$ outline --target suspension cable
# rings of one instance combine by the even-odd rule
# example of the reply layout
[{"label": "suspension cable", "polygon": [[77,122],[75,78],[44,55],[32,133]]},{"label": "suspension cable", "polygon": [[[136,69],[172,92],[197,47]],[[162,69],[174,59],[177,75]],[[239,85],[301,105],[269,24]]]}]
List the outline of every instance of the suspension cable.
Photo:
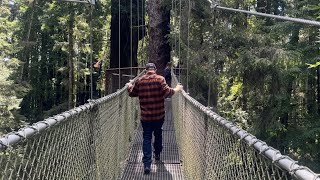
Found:
[{"label": "suspension cable", "polygon": [[137,48],[137,58],[139,54],[139,46],[140,36],[139,32],[140,28],[139,29],[140,23],[140,11],[139,13],[140,9],[140,5],[139,0],[137,0],[137,39],[138,43]]},{"label": "suspension cable", "polygon": [[[145,34],[146,29],[145,18],[145,4],[143,0],[142,3],[142,11],[141,9],[142,13],[142,21],[141,25],[138,26],[143,28],[142,33],[143,31],[142,38],[143,38],[141,44],[141,49],[143,50],[145,42],[145,38],[146,40],[145,36],[146,32]],[[142,56],[143,62],[143,66],[146,64],[143,57]],[[138,48],[139,46],[139,39],[138,41]]]},{"label": "suspension cable", "polygon": [[130,64],[131,70],[131,75],[130,79],[132,78],[133,72],[132,65],[133,67],[133,56],[132,58],[133,52],[132,53],[133,49],[132,43],[133,39],[133,35],[132,33],[133,29],[132,16],[132,0],[130,0],[130,62],[131,66]]},{"label": "suspension cable", "polygon": [[[173,17],[173,18],[170,18],[170,32],[171,30],[170,35],[173,31],[174,33],[174,23],[173,25],[174,20],[173,12],[174,10],[174,0],[171,0],[171,6],[170,13],[170,17]],[[171,48],[170,57],[171,59],[170,60],[172,63],[173,64],[173,56],[174,56],[173,52],[173,48]],[[172,68],[172,70],[174,66],[173,65],[171,66]],[[172,42],[171,45],[172,47]]]},{"label": "suspension cable", "polygon": [[92,18],[93,14],[93,6],[91,3],[90,8],[90,83],[91,81],[90,86],[90,99],[93,99],[93,33],[92,24],[93,16]]},{"label": "suspension cable", "polygon": [[255,12],[248,11],[244,10],[229,8],[220,6],[216,4],[211,7],[217,9],[231,11],[244,13],[254,15],[268,17],[282,20],[295,22],[298,23],[310,25],[316,26],[320,27],[320,23],[319,21],[309,20],[299,18],[295,18],[283,16],[274,15],[270,14]]},{"label": "suspension cable", "polygon": [[[170,25],[172,29],[173,28],[172,30],[171,28],[171,32],[174,32],[175,27],[174,29],[174,18],[175,18],[174,15],[174,0],[171,0],[171,8],[170,17],[173,17],[170,21]],[[173,60],[172,56],[171,57]]]},{"label": "suspension cable", "polygon": [[120,89],[121,85],[121,73],[120,68],[121,64],[120,60],[121,62],[121,51],[120,49],[121,45],[120,47],[121,41],[121,28],[120,30],[121,26],[121,14],[120,16],[121,12],[120,9],[121,5],[120,3],[121,1],[119,0],[119,5],[118,3],[119,7],[118,8],[119,18],[118,29],[119,27],[118,31],[119,45],[118,44],[119,49],[119,53],[118,56],[119,54],[118,63],[118,75],[119,73],[118,77],[119,75],[118,84],[118,89]]},{"label": "suspension cable", "polygon": [[[176,6],[177,0],[174,0],[174,12],[173,10],[174,15],[173,18],[174,16],[173,20],[174,34],[174,48],[175,46],[174,51],[174,56],[176,56],[177,50],[177,40],[175,39],[177,39],[176,35],[177,37],[176,30],[176,15],[175,17],[176,13]],[[178,61],[178,65],[179,67],[179,63]]]},{"label": "suspension cable", "polygon": [[[142,33],[141,35],[142,35],[141,39],[143,38],[143,39],[142,41],[139,50],[140,48],[140,57],[141,55],[143,51],[142,52],[143,47],[143,43],[145,39],[144,37],[144,33],[145,27],[144,20],[145,14],[144,16],[145,8],[145,4],[144,2],[146,1],[142,1],[141,4],[141,16],[142,16],[141,20],[141,24],[138,26],[143,28],[141,29]],[[144,65],[147,63],[142,64]],[[138,41],[139,42],[140,42],[140,40]],[[139,43],[137,44],[139,45]]]},{"label": "suspension cable", "polygon": [[181,70],[182,66],[181,57],[181,26],[182,10],[182,5],[181,0],[179,0],[179,31],[178,44],[179,42],[178,46],[179,54],[178,52],[179,60],[179,65],[180,63],[179,70],[179,82],[181,82]]},{"label": "suspension cable", "polygon": [[189,68],[190,52],[190,22],[191,6],[190,8],[191,4],[190,0],[188,0],[188,20],[187,35],[187,84],[186,82],[187,87],[186,89],[188,94],[189,92]]}]

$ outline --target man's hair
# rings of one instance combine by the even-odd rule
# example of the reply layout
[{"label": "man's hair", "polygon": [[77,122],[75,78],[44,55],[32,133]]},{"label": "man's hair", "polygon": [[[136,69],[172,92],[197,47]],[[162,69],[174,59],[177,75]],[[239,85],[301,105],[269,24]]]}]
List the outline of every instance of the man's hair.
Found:
[{"label": "man's hair", "polygon": [[147,63],[146,66],[146,70],[152,69],[156,69],[156,67],[154,63]]}]

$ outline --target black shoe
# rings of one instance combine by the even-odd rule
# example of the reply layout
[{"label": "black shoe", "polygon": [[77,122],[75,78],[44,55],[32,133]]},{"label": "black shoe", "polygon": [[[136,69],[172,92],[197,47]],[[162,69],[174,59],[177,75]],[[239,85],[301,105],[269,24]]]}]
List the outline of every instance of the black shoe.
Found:
[{"label": "black shoe", "polygon": [[160,159],[160,154],[155,154],[155,160],[159,161]]},{"label": "black shoe", "polygon": [[150,174],[150,170],[151,172],[150,167],[145,167],[144,170],[144,174]]}]

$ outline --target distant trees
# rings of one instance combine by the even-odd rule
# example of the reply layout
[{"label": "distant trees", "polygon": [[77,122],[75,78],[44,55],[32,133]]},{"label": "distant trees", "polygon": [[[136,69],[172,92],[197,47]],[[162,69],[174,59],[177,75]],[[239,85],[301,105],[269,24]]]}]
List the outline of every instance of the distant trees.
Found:
[{"label": "distant trees", "polygon": [[14,54],[18,51],[18,46],[17,37],[15,33],[16,30],[19,29],[19,22],[15,18],[12,12],[15,10],[13,4],[8,0],[4,0],[0,2],[0,137],[4,133],[12,130],[12,128],[17,128],[22,124],[21,120],[26,120],[22,118],[14,118],[19,116],[17,112],[20,103],[23,96],[27,91],[27,85],[17,83],[20,77],[18,72],[17,74],[18,69],[22,62],[18,60]]},{"label": "distant trees", "polygon": [[[190,67],[189,71],[190,79],[190,93],[204,104],[208,104],[224,116],[233,121],[284,153],[296,157],[301,163],[305,163],[316,171],[320,171],[320,154],[316,149],[320,149],[319,78],[319,64],[316,59],[319,58],[319,32],[317,28],[309,26],[287,22],[278,21],[268,18],[249,16],[243,14],[217,10],[213,12],[208,1],[198,1],[192,9],[190,24],[190,49],[186,48],[187,40],[179,39],[182,45],[180,61],[186,60],[183,55],[190,51]],[[312,0],[298,1],[259,0],[255,1],[243,1],[234,0],[230,1],[220,1],[222,6],[251,10],[253,7],[257,12],[262,12],[316,20],[319,19],[320,8],[318,2]],[[180,34],[187,34],[186,29],[180,29]],[[182,12],[186,11],[187,7],[183,6]],[[175,13],[179,15],[179,9],[175,9]],[[208,103],[208,97],[209,93],[211,97]],[[183,5],[188,1],[182,0]],[[179,28],[179,24],[174,27]]]},{"label": "distant trees", "polygon": [[[15,75],[15,82],[28,88],[24,95],[20,105],[19,113],[30,123],[39,121],[48,116],[56,114],[87,102],[90,97],[90,83],[91,49],[93,52],[93,59],[100,59],[103,63],[103,68],[98,88],[103,90],[104,74],[104,69],[109,66],[113,68],[118,67],[119,57],[119,44],[121,55],[121,67],[137,66],[137,62],[138,42],[146,35],[145,20],[145,0],[131,1],[120,1],[120,8],[121,26],[119,35],[118,6],[118,1],[105,0],[97,1],[94,7],[92,17],[92,22],[90,15],[91,11],[90,6],[83,4],[60,1],[23,1],[17,0],[13,1],[5,0],[1,2],[1,32],[0,41],[1,59],[7,59],[7,64],[11,64],[16,61],[20,65],[11,70]],[[93,43],[91,47],[90,40],[91,27],[92,27]]]},{"label": "distant trees", "polygon": [[[69,3],[61,1],[24,1],[16,0],[14,1],[1,1],[1,24],[8,24],[3,28],[7,31],[0,31],[4,36],[2,45],[8,44],[9,51],[1,51],[2,54],[1,59],[8,59],[6,64],[10,64],[16,60],[21,66],[14,71],[15,77],[15,82],[28,88],[27,94],[24,96],[19,109],[20,114],[26,117],[27,122],[35,122],[41,120],[46,116],[53,115],[78,105],[86,102],[90,97],[90,48],[93,48],[93,57],[103,60],[105,66],[110,65],[107,59],[109,56],[109,50],[110,20],[110,1],[106,0],[99,1],[94,8],[92,21],[93,33],[93,47],[90,46],[90,7],[83,4]],[[14,24],[14,27],[8,28],[9,23]],[[98,88],[101,88],[103,80],[100,81]]]}]

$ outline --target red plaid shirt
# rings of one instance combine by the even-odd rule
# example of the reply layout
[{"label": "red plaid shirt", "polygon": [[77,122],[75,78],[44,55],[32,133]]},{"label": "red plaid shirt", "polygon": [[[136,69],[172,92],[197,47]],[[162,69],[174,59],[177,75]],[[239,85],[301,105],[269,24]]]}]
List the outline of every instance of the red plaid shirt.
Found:
[{"label": "red plaid shirt", "polygon": [[139,97],[140,106],[141,110],[141,120],[144,121],[155,121],[164,119],[165,114],[164,103],[164,99],[173,95],[174,94],[174,90],[167,85],[165,80],[163,76],[161,76],[149,71],[144,75],[141,78],[140,77],[132,88],[128,89],[129,95],[131,97]]}]

